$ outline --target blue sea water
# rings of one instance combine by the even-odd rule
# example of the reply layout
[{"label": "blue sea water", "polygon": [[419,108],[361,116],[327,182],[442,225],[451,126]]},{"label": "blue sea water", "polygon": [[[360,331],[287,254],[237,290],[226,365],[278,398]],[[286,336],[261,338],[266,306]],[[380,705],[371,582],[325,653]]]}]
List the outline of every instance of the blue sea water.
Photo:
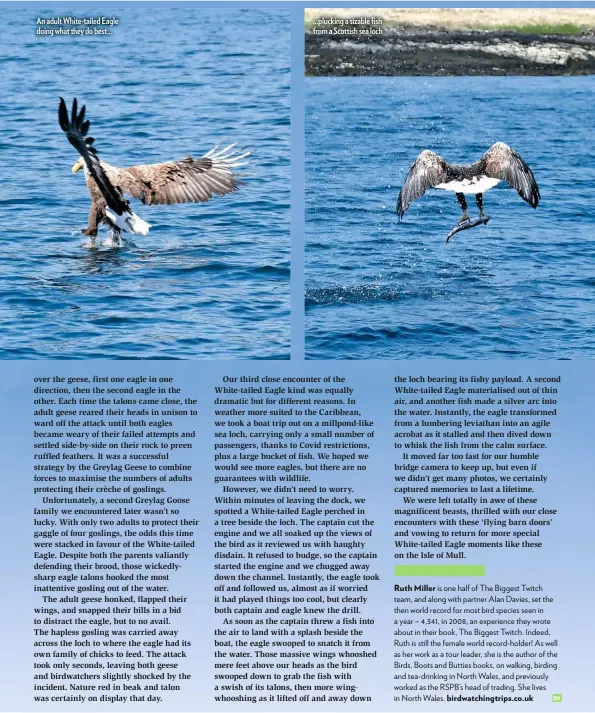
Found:
[{"label": "blue sea water", "polygon": [[[306,173],[306,355],[313,359],[520,358],[574,359],[595,357],[595,77],[315,78],[306,79]],[[533,169],[543,197],[535,212],[504,182],[484,195],[484,209],[492,218],[489,224],[458,233],[447,245],[444,238],[462,215],[454,193],[434,189],[412,205],[401,223],[395,213],[397,195],[412,162],[423,148],[432,149],[454,164],[477,160],[496,141],[506,142],[519,152]],[[467,196],[472,217],[479,213],[473,196]]]},{"label": "blue sea water", "polygon": [[[188,358],[289,358],[290,194],[289,137],[290,20],[288,10],[201,7],[193,3],[136,5],[96,4],[18,6],[2,3],[0,57],[0,358]],[[147,237],[137,236],[123,248],[90,250],[82,246],[90,202],[82,172],[73,175],[70,169],[79,156],[59,128],[57,117],[59,96],[84,102],[101,159],[122,166],[202,155],[216,144],[238,142],[255,150],[246,184],[239,192],[201,204],[147,207],[133,200],[133,209],[153,226]],[[36,18],[114,16],[120,19],[111,36],[36,37]]]}]

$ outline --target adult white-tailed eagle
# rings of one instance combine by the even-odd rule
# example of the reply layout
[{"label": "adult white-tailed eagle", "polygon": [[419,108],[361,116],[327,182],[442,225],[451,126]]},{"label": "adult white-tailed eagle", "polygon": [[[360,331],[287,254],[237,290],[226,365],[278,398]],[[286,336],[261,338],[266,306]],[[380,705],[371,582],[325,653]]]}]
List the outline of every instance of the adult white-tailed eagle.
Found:
[{"label": "adult white-tailed eagle", "polygon": [[132,211],[128,200],[124,199],[124,194],[140,200],[146,205],[205,202],[215,195],[224,195],[236,191],[242,183],[236,169],[244,165],[251,151],[236,150],[236,143],[221,149],[216,147],[196,160],[189,155],[182,159],[158,164],[138,165],[127,168],[118,168],[100,160],[93,144],[95,139],[87,135],[91,123],[85,119],[85,105],[78,112],[77,99],[73,100],[70,118],[65,103],[61,97],[59,108],[59,122],[69,141],[82,156],[72,167],[73,174],[83,167],[92,203],[89,212],[88,227],[81,232],[93,239],[97,234],[98,223],[105,223],[118,234],[122,231],[146,236],[150,226]]},{"label": "adult white-tailed eagle", "polygon": [[532,171],[519,154],[506,144],[498,141],[487,151],[481,159],[471,164],[462,165],[450,164],[434,152],[427,150],[423,150],[411,166],[398,198],[397,213],[401,219],[412,202],[423,196],[428,188],[436,188],[455,192],[463,213],[460,223],[468,222],[466,194],[475,194],[476,202],[480,212],[480,218],[488,218],[483,212],[483,193],[503,181],[516,190],[525,202],[535,209],[540,201],[540,192]]}]

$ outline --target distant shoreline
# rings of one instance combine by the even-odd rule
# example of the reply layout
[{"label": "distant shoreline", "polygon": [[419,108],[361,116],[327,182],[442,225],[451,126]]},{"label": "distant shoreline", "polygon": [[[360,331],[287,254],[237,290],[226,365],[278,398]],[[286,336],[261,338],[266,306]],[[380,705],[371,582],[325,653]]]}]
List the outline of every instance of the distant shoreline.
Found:
[{"label": "distant shoreline", "polygon": [[341,32],[319,35],[310,30],[306,34],[305,73],[309,76],[534,76],[595,75],[595,38],[591,35],[551,35],[529,34],[507,30],[450,30],[443,28],[413,27],[401,28],[385,27],[381,36],[346,35],[346,28],[340,28]]},{"label": "distant shoreline", "polygon": [[341,8],[337,9],[307,9],[305,14],[306,28],[306,46],[305,69],[307,76],[460,76],[466,75],[521,76],[582,75],[595,74],[595,9],[431,9]]}]

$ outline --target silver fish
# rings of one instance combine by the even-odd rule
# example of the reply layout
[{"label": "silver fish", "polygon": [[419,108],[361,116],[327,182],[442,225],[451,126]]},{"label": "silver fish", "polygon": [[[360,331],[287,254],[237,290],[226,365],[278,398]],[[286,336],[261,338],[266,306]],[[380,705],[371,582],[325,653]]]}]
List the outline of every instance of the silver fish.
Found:
[{"label": "silver fish", "polygon": [[451,230],[446,239],[446,243],[448,243],[451,237],[452,237],[457,233],[464,230],[475,227],[482,224],[487,224],[490,219],[490,216],[485,216],[475,219],[466,221],[457,225]]}]

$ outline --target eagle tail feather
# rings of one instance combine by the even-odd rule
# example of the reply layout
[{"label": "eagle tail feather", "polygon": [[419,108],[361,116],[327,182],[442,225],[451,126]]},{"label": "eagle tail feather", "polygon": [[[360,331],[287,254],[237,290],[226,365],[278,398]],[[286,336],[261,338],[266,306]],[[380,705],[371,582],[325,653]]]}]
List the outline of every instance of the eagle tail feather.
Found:
[{"label": "eagle tail feather", "polygon": [[118,215],[108,207],[105,207],[105,215],[110,219],[117,228],[125,232],[140,235],[147,235],[151,226],[151,225],[138,216],[133,212],[129,210],[124,212],[120,215]]}]

